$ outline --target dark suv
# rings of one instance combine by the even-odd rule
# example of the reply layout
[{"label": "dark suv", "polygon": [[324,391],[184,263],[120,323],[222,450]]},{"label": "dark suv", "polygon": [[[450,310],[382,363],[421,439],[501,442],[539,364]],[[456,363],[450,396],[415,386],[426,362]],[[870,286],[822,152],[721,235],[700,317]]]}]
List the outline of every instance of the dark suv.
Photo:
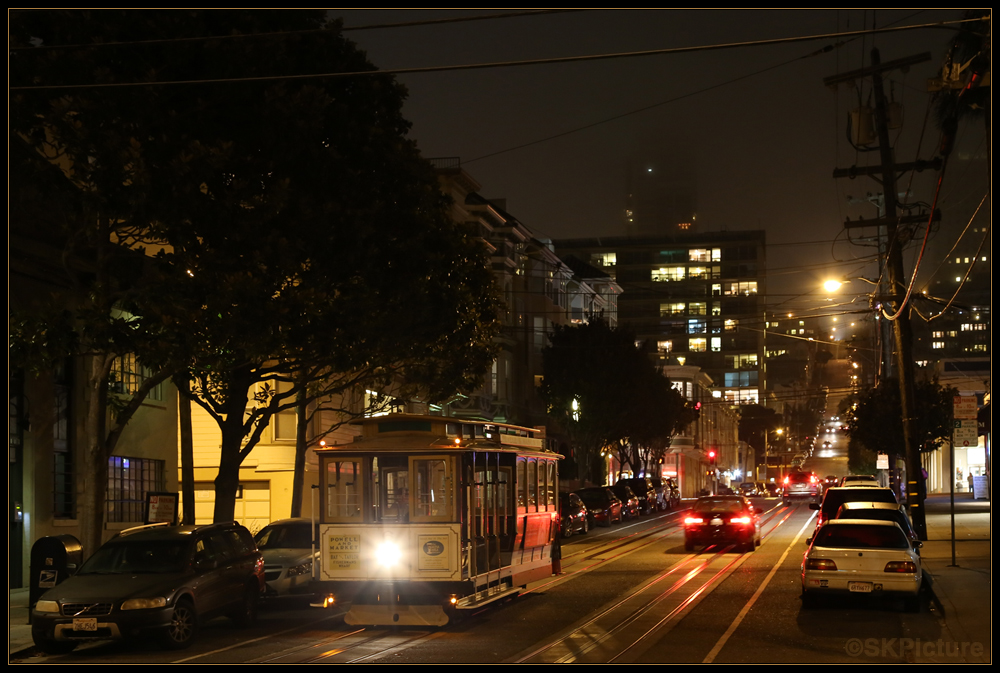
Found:
[{"label": "dark suv", "polygon": [[200,526],[172,526],[157,524],[122,531],[102,546],[84,563],[76,574],[43,595],[32,610],[32,634],[35,645],[48,654],[69,652],[80,642],[111,639],[130,639],[152,634],[168,649],[185,648],[193,641],[199,622],[218,615],[229,615],[241,625],[250,625],[256,618],[258,602],[265,585],[263,560],[248,530],[235,522]]}]

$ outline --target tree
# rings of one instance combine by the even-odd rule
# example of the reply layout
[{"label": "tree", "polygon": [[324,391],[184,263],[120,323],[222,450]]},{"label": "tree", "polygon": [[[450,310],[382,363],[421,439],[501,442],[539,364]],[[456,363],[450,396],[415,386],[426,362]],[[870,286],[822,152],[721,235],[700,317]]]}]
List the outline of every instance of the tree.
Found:
[{"label": "tree", "polygon": [[[301,403],[348,394],[357,387],[402,386],[401,392],[436,401],[473,388],[491,361],[500,305],[482,244],[449,218],[432,169],[406,135],[408,124],[400,113],[405,91],[388,75],[312,76],[327,73],[366,73],[375,69],[320,11],[192,11],[44,12],[26,17],[21,32],[48,47],[99,43],[91,49],[40,49],[21,81],[129,84],[121,87],[24,92],[21,118],[37,144],[56,136],[59,152],[94,175],[84,191],[100,196],[104,221],[130,223],[136,240],[163,242],[143,285],[145,301],[134,312],[164,335],[143,350],[148,361],[184,361],[180,387],[219,424],[222,437],[215,520],[232,520],[240,466],[274,416]],[[135,82],[180,82],[184,84],[132,86]]]},{"label": "tree", "polygon": [[644,471],[669,444],[670,438],[695,418],[694,412],[687,407],[683,398],[636,345],[635,335],[625,329],[613,328],[604,320],[592,319],[588,324],[556,327],[549,344],[543,351],[543,381],[540,392],[548,407],[548,412],[566,428],[576,448],[576,458],[582,479],[593,478],[591,468],[605,447],[616,447],[621,464],[628,464],[636,473]]},{"label": "tree", "polygon": [[[851,444],[857,442],[862,449],[899,456],[905,455],[902,427],[902,415],[898,382],[889,378],[877,386],[865,389],[847,399],[844,404]],[[953,430],[952,399],[958,393],[954,388],[942,386],[937,380],[917,382],[914,392],[915,419],[913,440],[924,451],[934,450],[951,437]]]}]

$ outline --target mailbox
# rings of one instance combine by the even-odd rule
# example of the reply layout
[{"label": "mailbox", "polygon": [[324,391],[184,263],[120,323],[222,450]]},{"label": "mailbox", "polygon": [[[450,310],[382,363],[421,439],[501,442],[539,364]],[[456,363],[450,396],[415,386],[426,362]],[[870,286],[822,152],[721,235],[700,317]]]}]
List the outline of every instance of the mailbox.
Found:
[{"label": "mailbox", "polygon": [[65,534],[40,538],[32,546],[30,559],[29,588],[29,608],[33,608],[42,594],[63,581],[76,572],[83,560],[82,546],[78,539],[71,535]]}]

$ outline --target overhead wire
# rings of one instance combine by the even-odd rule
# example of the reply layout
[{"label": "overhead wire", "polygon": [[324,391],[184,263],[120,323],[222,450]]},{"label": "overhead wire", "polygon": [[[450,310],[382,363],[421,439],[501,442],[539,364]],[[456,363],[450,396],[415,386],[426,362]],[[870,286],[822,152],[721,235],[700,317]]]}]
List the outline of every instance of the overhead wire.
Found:
[{"label": "overhead wire", "polygon": [[[404,68],[378,69],[363,71],[309,73],[294,75],[269,75],[252,77],[171,80],[155,81],[52,85],[10,86],[8,91],[37,90],[49,90],[164,86],[275,81],[289,81],[313,79],[329,79],[476,70],[570,63],[578,63],[603,60],[671,55],[778,45],[856,36],[861,35],[899,32],[956,25],[972,22],[982,22],[977,18],[973,18],[877,29],[724,43],[623,52],[478,63]],[[23,53],[30,53],[31,49],[25,49]]]}]

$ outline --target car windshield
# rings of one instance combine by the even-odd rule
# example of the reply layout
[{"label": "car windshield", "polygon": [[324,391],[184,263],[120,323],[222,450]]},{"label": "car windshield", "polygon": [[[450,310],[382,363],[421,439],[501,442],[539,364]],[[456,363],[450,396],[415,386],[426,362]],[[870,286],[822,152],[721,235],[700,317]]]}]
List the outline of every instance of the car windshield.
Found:
[{"label": "car windshield", "polygon": [[262,530],[256,537],[257,547],[262,550],[281,548],[306,549],[311,548],[312,542],[310,534],[310,527],[307,523],[302,525],[292,525],[270,526]]},{"label": "car windshield", "polygon": [[813,545],[819,547],[856,549],[861,548],[904,549],[909,548],[909,543],[901,530],[894,526],[883,526],[859,524],[845,524],[841,525],[825,525],[817,534]]},{"label": "car windshield", "polygon": [[78,574],[82,575],[93,574],[151,574],[180,572],[186,567],[190,549],[189,540],[125,540],[106,544],[84,563]]}]

